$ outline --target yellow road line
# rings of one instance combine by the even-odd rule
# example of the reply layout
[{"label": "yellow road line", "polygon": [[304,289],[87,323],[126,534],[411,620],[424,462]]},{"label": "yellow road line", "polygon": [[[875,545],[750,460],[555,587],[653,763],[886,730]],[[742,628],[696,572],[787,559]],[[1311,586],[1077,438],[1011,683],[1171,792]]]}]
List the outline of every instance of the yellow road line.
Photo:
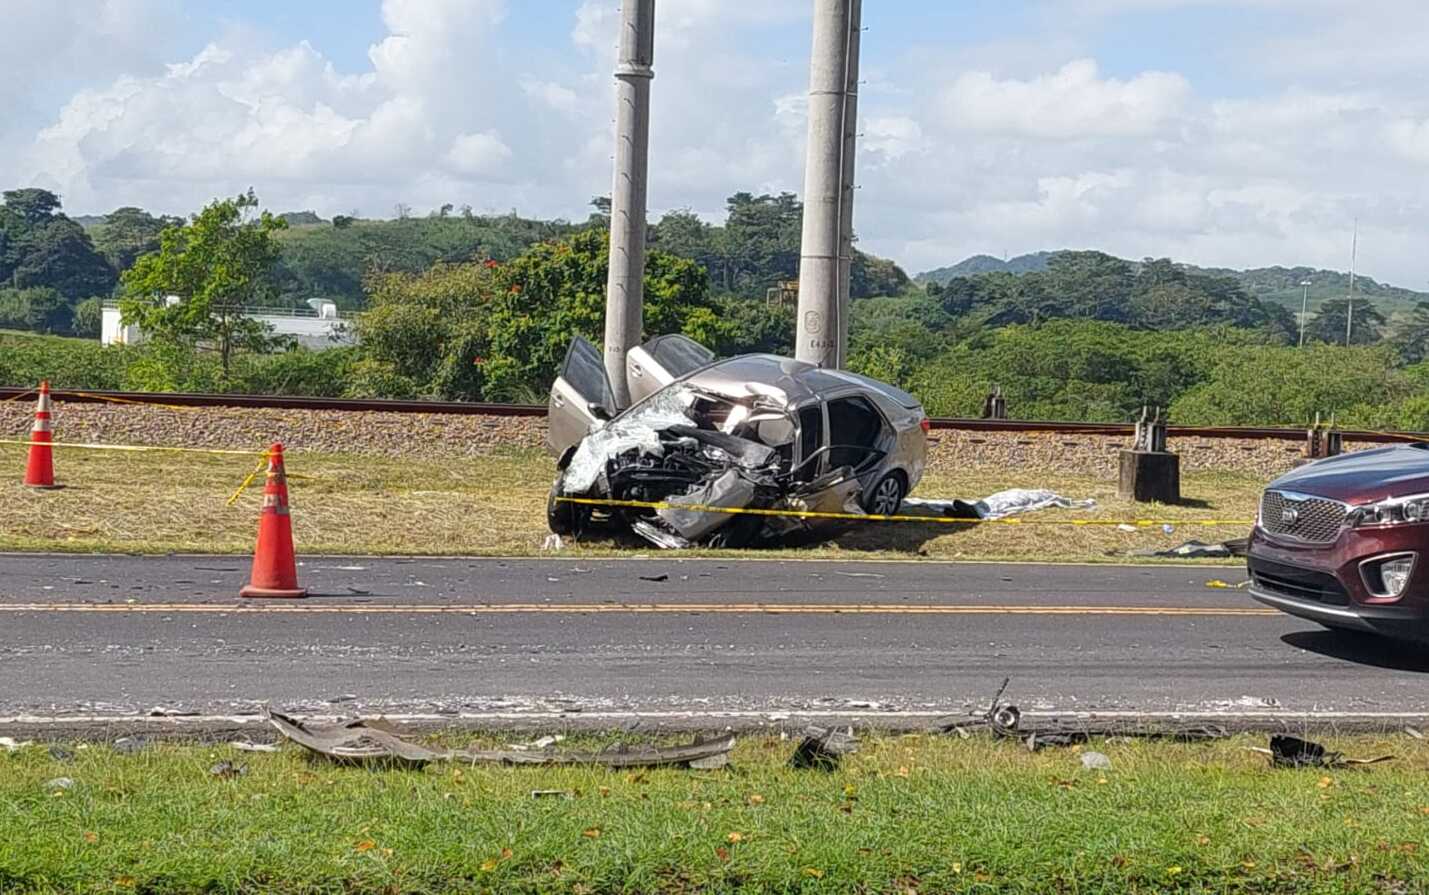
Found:
[{"label": "yellow road line", "polygon": [[74,603],[29,603],[0,605],[0,612],[50,613],[221,614],[364,614],[461,615],[503,614],[668,614],[691,613],[726,614],[969,615],[1183,616],[1278,616],[1278,610],[1247,607],[1194,607],[958,604],[936,605],[790,603],[570,603],[508,603],[471,605],[449,604],[394,604],[326,605],[315,602],[271,604],[176,603],[130,604]]}]

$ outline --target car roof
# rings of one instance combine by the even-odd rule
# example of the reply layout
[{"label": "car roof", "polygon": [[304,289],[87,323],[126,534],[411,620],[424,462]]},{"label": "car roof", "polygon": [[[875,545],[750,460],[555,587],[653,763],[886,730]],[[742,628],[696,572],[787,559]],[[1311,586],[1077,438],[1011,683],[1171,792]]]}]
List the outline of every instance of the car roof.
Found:
[{"label": "car roof", "polygon": [[750,354],[721,360],[692,373],[683,380],[687,386],[717,394],[736,394],[746,391],[748,382],[775,387],[786,396],[789,406],[797,405],[826,396],[829,392],[852,387],[875,391],[903,406],[912,409],[920,406],[915,398],[890,385],[853,373],[822,368],[810,363],[771,354]]}]

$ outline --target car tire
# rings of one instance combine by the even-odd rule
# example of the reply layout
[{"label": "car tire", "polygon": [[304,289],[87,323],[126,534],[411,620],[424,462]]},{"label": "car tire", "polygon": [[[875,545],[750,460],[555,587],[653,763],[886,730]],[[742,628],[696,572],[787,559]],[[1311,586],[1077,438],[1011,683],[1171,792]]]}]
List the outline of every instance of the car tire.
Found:
[{"label": "car tire", "polygon": [[548,528],[552,533],[563,536],[577,535],[588,526],[591,514],[590,507],[558,500],[562,495],[560,489],[561,478],[557,478],[548,492],[547,511]]},{"label": "car tire", "polygon": [[907,481],[902,472],[896,470],[886,474],[870,489],[863,495],[862,504],[865,512],[874,515],[893,515],[897,513],[908,491]]}]

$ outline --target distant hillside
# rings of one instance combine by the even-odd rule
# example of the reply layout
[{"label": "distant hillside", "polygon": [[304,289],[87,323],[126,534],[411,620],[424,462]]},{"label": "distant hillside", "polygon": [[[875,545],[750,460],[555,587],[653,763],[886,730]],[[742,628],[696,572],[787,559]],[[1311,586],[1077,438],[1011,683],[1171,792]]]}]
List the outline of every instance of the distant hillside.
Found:
[{"label": "distant hillside", "polygon": [[[1224,268],[1204,268],[1179,262],[1177,266],[1192,273],[1235,279],[1251,295],[1298,312],[1302,301],[1302,283],[1309,281],[1308,298],[1312,312],[1323,301],[1347,296],[1350,286],[1349,273],[1298,266],[1289,268],[1278,266],[1240,270]],[[945,284],[954,278],[1001,272],[1018,275],[1046,270],[1048,260],[1058,252],[1042,251],[1016,257],[1008,261],[982,254],[972,256],[955,265],[925,272],[916,277],[916,282]],[[1371,299],[1387,316],[1410,311],[1418,302],[1429,301],[1429,293],[1383,284],[1368,276],[1356,275],[1354,287],[1356,295]]]},{"label": "distant hillside", "polygon": [[1015,257],[1007,261],[985,254],[974,255],[955,265],[937,269],[920,274],[916,278],[916,282],[933,282],[942,285],[955,278],[991,273],[1004,272],[1019,275],[1032,272],[1042,272],[1046,270],[1047,260],[1055,253],[1051,252],[1037,252]]},{"label": "distant hillside", "polygon": [[[1348,296],[1350,288],[1350,275],[1346,272],[1317,269],[1302,266],[1289,268],[1277,266],[1240,271],[1214,268],[1197,268],[1190,265],[1180,265],[1189,270],[1237,279],[1248,293],[1264,300],[1280,304],[1294,311],[1299,310],[1304,290],[1301,284],[1309,281],[1308,300],[1312,311],[1323,301]],[[1420,301],[1429,301],[1429,294],[1381,283],[1365,275],[1356,275],[1354,282],[1355,295],[1369,298],[1386,315],[1408,312]]]}]

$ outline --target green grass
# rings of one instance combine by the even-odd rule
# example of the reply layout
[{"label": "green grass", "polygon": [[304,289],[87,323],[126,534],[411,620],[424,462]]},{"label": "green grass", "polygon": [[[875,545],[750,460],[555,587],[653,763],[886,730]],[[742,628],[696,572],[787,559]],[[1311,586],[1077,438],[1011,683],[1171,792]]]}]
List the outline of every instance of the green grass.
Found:
[{"label": "green grass", "polygon": [[[553,470],[549,459],[536,452],[500,450],[477,458],[397,459],[346,454],[289,454],[291,484],[295,533],[300,551],[312,553],[518,555],[538,554],[546,535],[545,498]],[[0,550],[242,553],[252,549],[262,478],[231,507],[226,501],[253,466],[246,457],[57,450],[57,477],[66,487],[52,492],[23,489],[18,482],[24,463],[24,447],[0,445],[0,468],[13,470],[13,477],[0,484]],[[859,523],[823,546],[767,555],[827,558],[984,560],[1127,561],[1130,550],[1173,546],[1189,539],[1216,540],[1245,534],[1246,526],[1178,527],[1168,535],[1158,526],[1123,533],[1114,526],[1066,527],[990,525],[975,528],[928,523]],[[1172,507],[1138,505],[1116,498],[1114,482],[1090,476],[942,466],[930,469],[918,491],[919,495],[976,498],[1008,487],[1047,487],[1074,498],[1095,497],[1100,504],[1095,511],[1046,511],[1027,518],[1035,522],[1084,519],[1253,519],[1261,479],[1247,474],[1186,472],[1182,491],[1195,504]],[[644,542],[591,535],[568,549],[591,556],[656,550]]]},{"label": "green grass", "polygon": [[[1294,892],[1420,892],[1426,883],[1424,830],[1429,818],[1429,747],[1405,738],[1330,741],[1351,753],[1395,752],[1398,761],[1355,771],[1271,770],[1244,738],[1212,744],[1097,743],[1114,764],[1110,772],[1083,771],[1075,749],[1029,754],[1018,744],[924,736],[866,739],[860,752],[834,773],[789,771],[783,764],[793,744],[772,739],[742,739],[732,768],[716,772],[464,767],[436,766],[418,772],[345,769],[306,759],[290,749],[279,755],[242,755],[226,747],[162,746],[128,757],[95,744],[64,765],[37,746],[0,756],[0,892],[727,892]],[[238,780],[215,780],[207,771],[220,758],[246,762],[251,772]],[[572,790],[572,800],[531,798],[534,789]],[[58,776],[73,778],[74,787],[57,795],[45,783]]]}]

